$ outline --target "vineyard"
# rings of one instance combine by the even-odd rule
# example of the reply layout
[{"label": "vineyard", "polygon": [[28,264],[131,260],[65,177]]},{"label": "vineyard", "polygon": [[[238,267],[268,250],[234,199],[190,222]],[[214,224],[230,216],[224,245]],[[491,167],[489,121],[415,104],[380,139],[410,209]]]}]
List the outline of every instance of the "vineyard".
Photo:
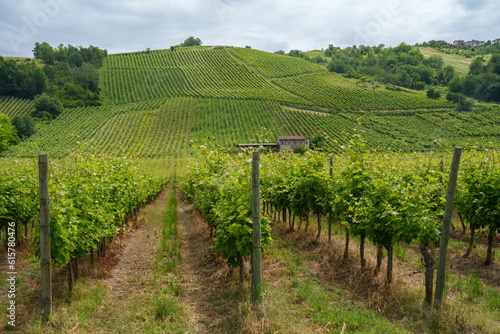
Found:
[{"label": "vineyard", "polygon": [[[243,269],[252,256],[251,166],[248,152],[236,153],[237,143],[275,143],[278,136],[305,136],[314,144],[301,155],[261,151],[260,180],[262,207],[262,245],[267,269],[275,281],[266,281],[266,299],[287,292],[287,299],[279,300],[268,312],[281,312],[299,320],[305,310],[313,327],[294,329],[294,319],[288,327],[280,327],[278,316],[267,332],[339,332],[348,323],[348,331],[411,332],[423,332],[431,322],[438,330],[494,333],[499,327],[500,306],[498,256],[500,167],[497,153],[500,148],[500,116],[495,106],[459,112],[445,98],[429,99],[423,91],[387,90],[338,75],[303,59],[243,48],[206,47],[137,52],[109,55],[100,71],[103,106],[68,108],[44,127],[37,123],[37,133],[0,154],[0,236],[9,245],[9,229],[15,224],[15,246],[21,245],[25,237],[23,260],[39,261],[40,236],[39,219],[39,181],[36,158],[40,152],[48,154],[52,259],[57,269],[66,268],[71,278],[72,263],[94,261],[94,252],[103,257],[107,246],[130,222],[147,224],[136,213],[160,194],[169,195],[168,218],[154,212],[149,215],[165,223],[163,232],[152,226],[143,237],[149,248],[143,252],[152,261],[141,270],[163,270],[137,279],[132,288],[142,288],[160,277],[161,293],[154,298],[160,310],[162,293],[171,288],[176,301],[195,291],[209,295],[210,303],[199,308],[207,310],[217,303],[234,303],[219,316],[238,311],[237,317],[228,321],[229,332],[235,332],[235,323],[254,320],[240,299],[245,298],[244,281],[252,275]],[[465,147],[456,194],[454,223],[463,225],[463,239],[455,236],[453,262],[447,277],[451,308],[445,309],[444,316],[424,314],[421,305],[430,306],[436,247],[440,239],[451,150],[455,146]],[[32,111],[34,102],[2,96],[0,110],[11,118]],[[469,281],[463,283],[460,268],[472,266],[467,275],[478,278],[483,289],[467,300],[457,295]],[[175,321],[175,306],[167,310],[129,318],[143,323]],[[196,257],[195,274],[182,267],[185,256],[182,237],[191,230],[193,234],[188,256]],[[410,300],[422,321],[408,318],[399,306]],[[406,293],[406,274],[418,288],[401,301],[395,297]],[[183,275],[176,280],[177,271],[160,261],[171,256]],[[240,266],[240,288],[238,292],[230,275]],[[204,288],[205,281],[224,280],[228,285]],[[184,214],[184,231],[177,233],[177,215]],[[484,312],[470,327],[473,310]],[[371,321],[381,315],[386,323],[372,326]],[[342,320],[323,320],[335,313],[342,313]],[[216,299],[211,293],[216,289],[226,289]],[[312,302],[319,290],[328,295]],[[138,304],[149,295],[143,294],[132,302]],[[121,255],[118,251],[108,260],[108,265]],[[371,312],[366,318],[355,318],[364,311]],[[161,192],[172,179],[173,189]],[[193,232],[197,223],[207,230]],[[180,285],[191,284],[199,279],[189,290]],[[467,254],[459,254],[466,243]],[[374,302],[362,298],[375,295]],[[177,196],[176,185],[184,192]],[[257,332],[239,327],[238,331]]]},{"label": "vineyard", "polygon": [[231,48],[227,49],[190,49],[166,50],[110,55],[102,71],[102,75],[105,99],[114,104],[121,104],[159,98],[185,96],[195,97],[264,100],[287,104],[324,107],[341,110],[398,110],[440,108],[450,108],[453,104],[443,99],[435,100],[427,98],[423,92],[404,92],[364,88],[354,80],[327,71],[323,68],[303,59],[278,55],[246,48]]},{"label": "vineyard", "polygon": [[209,99],[201,99],[197,101],[195,113],[195,120],[193,130],[193,138],[197,143],[202,144],[208,143],[228,147],[235,147],[236,144],[254,142],[275,142],[277,136],[282,135],[279,124],[272,116],[266,103],[259,101],[237,100]]},{"label": "vineyard", "polygon": [[324,72],[324,73],[298,75],[293,77],[283,78],[276,78],[271,81],[281,87],[308,100],[315,105],[340,110],[398,110],[419,109],[448,108],[453,107],[451,103],[445,100],[435,100],[427,98],[424,93],[415,91],[409,92],[371,90],[358,86],[337,74]]},{"label": "vineyard", "polygon": [[118,156],[146,157],[150,158],[181,154],[187,147],[190,139],[194,113],[195,100],[188,98],[150,100],[145,102],[115,106],[78,108],[65,110],[59,117],[27,140],[18,145],[12,147],[6,154],[12,156],[34,157],[38,152],[43,151],[54,157],[65,157],[79,144],[85,144],[86,151],[96,154]]},{"label": "vineyard", "polygon": [[227,50],[189,50],[171,50],[111,55],[108,58],[102,76],[104,80],[105,93],[110,101],[114,104],[120,104],[158,98],[183,96],[215,98],[224,98],[269,100],[287,103],[310,104],[301,98],[280,89],[272,84],[262,76],[251,71],[244,65],[236,61]]},{"label": "vineyard", "polygon": [[13,117],[18,116],[22,117],[23,115],[28,113],[32,111],[33,107],[33,103],[29,100],[12,97],[7,97],[3,96],[5,97],[0,97],[0,113],[4,113],[12,119]]},{"label": "vineyard", "polygon": [[[145,167],[137,168],[124,159],[83,158],[80,154],[66,161],[60,160],[51,165],[49,176],[51,180],[49,191],[55,199],[51,206],[51,226],[52,258],[57,265],[66,265],[72,257],[79,257],[92,248],[96,248],[98,243],[102,238],[111,237],[120,231],[127,215],[131,213],[139,206],[152,199],[163,187],[167,180],[162,174],[154,176],[143,171]],[[5,196],[0,203],[0,228],[6,228],[11,221],[17,224],[28,224],[38,213],[38,173],[36,164],[31,160],[2,161],[0,189]],[[38,246],[40,232],[35,228],[33,243]]]},{"label": "vineyard", "polygon": [[[386,284],[390,285],[393,280],[395,249],[412,246],[418,248],[425,271],[424,306],[431,306],[433,298],[433,274],[436,256],[434,245],[439,241],[445,202],[443,187],[448,175],[440,171],[440,163],[437,157],[416,155],[369,155],[364,144],[359,138],[351,141],[347,154],[336,158],[328,165],[328,156],[321,154],[292,155],[288,154],[263,154],[261,161],[261,191],[264,208],[268,218],[281,216],[291,232],[298,230],[306,237],[309,228],[315,229],[316,243],[320,242],[324,225],[323,217],[328,217],[328,227],[334,224],[345,231],[343,261],[348,262],[351,257],[349,243],[354,239],[359,246],[359,266],[366,269],[365,249],[370,242],[377,250],[376,268],[370,268],[376,277],[382,269],[382,259],[386,257],[385,274]],[[189,165],[182,177],[181,187],[213,228],[215,249],[219,250],[229,266],[238,267],[251,252],[251,227],[247,228],[251,215],[249,182],[250,178],[248,155],[231,156],[223,152],[201,150],[201,158]],[[457,193],[458,199],[455,208],[459,213],[463,213],[471,227],[471,239],[468,252],[464,257],[469,256],[478,231],[489,236],[485,262],[488,267],[493,263],[494,239],[500,228],[496,206],[491,204],[498,202],[498,175],[499,165],[494,153],[478,153],[466,152],[465,167],[460,173]],[[267,237],[270,221],[263,219],[263,246],[268,248],[271,241]],[[485,306],[492,318],[497,310],[494,303]],[[310,226],[310,219],[314,221],[316,228]],[[490,293],[496,294],[494,287]]]},{"label": "vineyard", "polygon": [[311,137],[318,133],[323,135],[326,139],[325,150],[332,152],[341,152],[343,147],[347,146],[353,134],[355,129],[365,137],[367,147],[373,150],[380,151],[410,152],[419,151],[440,151],[447,147],[458,145],[470,148],[475,147],[499,147],[500,143],[497,132],[498,126],[498,117],[496,113],[491,111],[461,112],[447,111],[371,113],[346,113],[342,112],[323,115],[301,111],[286,109],[277,105],[272,105],[271,110],[284,135],[303,135]]},{"label": "vineyard", "polygon": [[467,148],[500,147],[499,132],[500,117],[494,110],[479,110],[472,112],[438,111],[421,111],[376,113],[350,112],[316,113],[282,107],[275,102],[229,99],[179,97],[175,98],[150,100],[136,103],[72,109],[67,109],[55,120],[27,140],[3,152],[4,156],[33,157],[42,150],[55,157],[64,157],[73,150],[77,142],[84,144],[89,153],[104,155],[155,158],[182,154],[191,146],[190,142],[228,147],[235,147],[240,143],[263,142],[275,142],[277,136],[284,135],[312,137],[319,134],[325,138],[323,149],[328,152],[342,152],[342,146],[347,146],[355,130],[362,134],[371,150],[404,152],[444,150],[458,144]]},{"label": "vineyard", "polygon": [[272,78],[295,76],[301,74],[320,72],[326,72],[325,68],[299,58],[268,53],[261,51],[248,48],[230,48],[229,51],[237,57],[257,68],[266,76]]}]

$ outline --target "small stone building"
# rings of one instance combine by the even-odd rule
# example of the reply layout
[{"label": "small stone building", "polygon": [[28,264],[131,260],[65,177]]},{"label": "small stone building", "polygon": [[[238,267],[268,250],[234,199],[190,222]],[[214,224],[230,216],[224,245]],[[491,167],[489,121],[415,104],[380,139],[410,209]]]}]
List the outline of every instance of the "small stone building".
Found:
[{"label": "small stone building", "polygon": [[279,147],[280,152],[282,151],[289,150],[293,151],[295,148],[299,147],[304,146],[309,149],[309,140],[302,136],[279,136],[277,139]]}]

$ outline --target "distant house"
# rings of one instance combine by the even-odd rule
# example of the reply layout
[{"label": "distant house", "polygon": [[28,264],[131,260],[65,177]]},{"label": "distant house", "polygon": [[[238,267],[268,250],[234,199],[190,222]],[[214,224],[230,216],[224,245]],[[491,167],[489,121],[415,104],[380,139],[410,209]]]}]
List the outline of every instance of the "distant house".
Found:
[{"label": "distant house", "polygon": [[465,44],[464,40],[456,40],[453,42],[453,46],[457,48],[460,47],[464,46]]},{"label": "distant house", "polygon": [[281,151],[290,150],[294,151],[293,150],[298,147],[304,146],[309,149],[309,140],[302,136],[279,136],[278,139],[279,150]]},{"label": "distant house", "polygon": [[272,150],[277,150],[278,146],[278,144],[276,143],[250,143],[246,144],[239,144],[237,145],[239,152],[246,148],[251,148],[255,149],[262,148],[269,148]]},{"label": "distant house", "polygon": [[500,38],[496,38],[498,39],[494,39],[492,42],[492,44],[500,43]]},{"label": "distant house", "polygon": [[473,40],[465,42],[465,46],[476,47],[483,46],[487,43],[485,41]]},{"label": "distant house", "polygon": [[249,149],[268,148],[272,150],[287,151],[293,151],[295,148],[303,146],[309,149],[309,140],[302,136],[277,136],[277,143],[258,143],[238,144],[237,146],[240,152],[244,149]]}]

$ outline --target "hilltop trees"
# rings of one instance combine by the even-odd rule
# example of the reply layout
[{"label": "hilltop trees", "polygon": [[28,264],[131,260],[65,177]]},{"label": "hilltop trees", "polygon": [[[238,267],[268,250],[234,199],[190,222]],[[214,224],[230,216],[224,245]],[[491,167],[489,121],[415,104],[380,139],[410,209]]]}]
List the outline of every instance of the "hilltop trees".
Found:
[{"label": "hilltop trees", "polygon": [[372,76],[379,82],[420,90],[425,89],[425,85],[437,85],[439,82],[446,83],[452,78],[454,73],[453,66],[442,70],[443,62],[441,57],[435,56],[425,59],[418,49],[405,44],[402,44],[395,48],[388,48],[384,49],[380,47],[371,48],[366,46],[361,46],[358,48],[352,47],[341,50],[334,51],[333,46],[328,48],[326,55],[331,55],[331,60],[328,67],[330,71],[353,77],[364,75]]},{"label": "hilltop trees", "polygon": [[61,102],[64,107],[97,106],[101,104],[99,82],[99,74],[98,69],[102,66],[104,58],[107,56],[107,51],[91,45],[87,48],[81,47],[75,47],[71,45],[65,46],[61,43],[57,48],[53,48],[47,42],[39,43],[37,42],[33,50],[34,58],[41,59],[45,64],[43,70],[45,74],[49,79],[49,89],[52,95],[56,96]]},{"label": "hilltop trees", "polygon": [[186,39],[183,43],[180,44],[181,47],[198,46],[202,45],[202,42],[200,38],[195,38],[194,36],[190,36],[190,37]]}]

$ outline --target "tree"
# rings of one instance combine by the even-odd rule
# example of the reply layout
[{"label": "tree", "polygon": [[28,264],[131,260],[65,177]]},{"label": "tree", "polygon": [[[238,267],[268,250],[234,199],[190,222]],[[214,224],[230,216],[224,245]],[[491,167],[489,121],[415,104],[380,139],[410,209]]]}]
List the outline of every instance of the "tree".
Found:
[{"label": "tree", "polygon": [[183,43],[180,44],[181,47],[198,46],[202,45],[202,42],[200,38],[196,38],[192,36],[188,37]]},{"label": "tree", "polygon": [[21,140],[23,140],[29,137],[35,133],[35,126],[32,118],[27,114],[26,114],[21,118],[20,116],[16,116],[11,120],[11,124],[15,127],[19,136]]},{"label": "tree", "polygon": [[440,69],[443,65],[444,62],[442,57],[440,56],[435,55],[431,56],[423,62],[425,64],[435,69]]},{"label": "tree", "polygon": [[449,81],[448,86],[450,92],[455,93],[459,93],[462,91],[463,85],[463,81],[460,76],[456,75]]},{"label": "tree", "polygon": [[441,97],[441,95],[439,91],[434,88],[429,88],[427,92],[427,97],[434,99],[437,99]]},{"label": "tree", "polygon": [[465,98],[461,98],[458,103],[456,109],[458,111],[471,111],[473,106],[473,102],[471,100],[464,97]]},{"label": "tree", "polygon": [[0,113],[0,152],[4,151],[5,150],[15,142],[17,138],[17,133],[16,128],[12,125],[10,120],[8,116],[2,113]]},{"label": "tree", "polygon": [[36,96],[34,101],[34,105],[36,110],[35,112],[35,116],[41,115],[45,112],[49,113],[53,118],[57,117],[61,113],[63,109],[61,103],[57,98],[50,96],[45,93]]},{"label": "tree", "polygon": [[289,54],[287,55],[294,57],[301,57],[301,53],[300,50],[290,50]]},{"label": "tree", "polygon": [[484,70],[483,64],[484,60],[482,57],[477,57],[479,58],[475,58],[473,62],[471,63],[469,71],[469,74],[476,75],[477,75],[483,72]]},{"label": "tree", "polygon": [[84,62],[84,60],[82,54],[78,52],[79,53],[73,53],[68,57],[68,61],[71,66],[80,67]]},{"label": "tree", "polygon": [[47,42],[40,43],[36,42],[35,44],[35,48],[33,49],[33,53],[35,58],[40,59],[46,64],[53,65],[56,58],[55,55],[54,47],[53,49]]},{"label": "tree", "polygon": [[316,134],[309,139],[311,146],[316,149],[319,148],[323,148],[326,140],[324,136],[320,134]]},{"label": "tree", "polygon": [[494,73],[500,75],[500,54],[498,53],[494,54],[494,56],[493,54],[488,63],[487,68]]}]

